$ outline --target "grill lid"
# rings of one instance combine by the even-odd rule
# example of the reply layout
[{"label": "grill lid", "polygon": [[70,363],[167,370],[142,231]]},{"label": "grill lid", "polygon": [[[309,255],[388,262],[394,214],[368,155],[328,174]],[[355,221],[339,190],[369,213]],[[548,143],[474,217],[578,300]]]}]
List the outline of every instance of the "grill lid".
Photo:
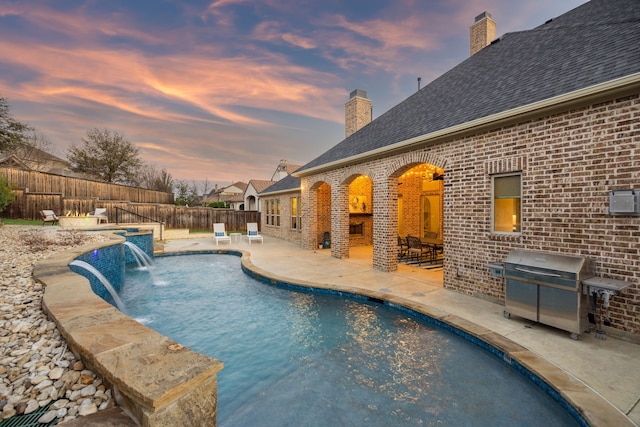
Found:
[{"label": "grill lid", "polygon": [[506,259],[505,263],[525,267],[571,273],[577,274],[581,272],[588,260],[584,257],[553,253],[547,253],[518,249],[513,249],[509,254]]}]

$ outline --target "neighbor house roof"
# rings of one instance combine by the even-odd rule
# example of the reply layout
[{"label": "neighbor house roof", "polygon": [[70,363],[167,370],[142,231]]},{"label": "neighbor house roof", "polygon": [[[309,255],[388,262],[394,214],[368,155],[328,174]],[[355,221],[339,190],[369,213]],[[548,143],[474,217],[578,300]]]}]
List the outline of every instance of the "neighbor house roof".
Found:
[{"label": "neighbor house roof", "polygon": [[427,85],[326,152],[293,173],[302,176],[364,158],[380,156],[393,150],[401,150],[428,140],[458,134],[480,126],[486,126],[556,105],[604,92],[640,84],[640,3],[636,0],[593,0],[531,30],[508,33]]},{"label": "neighbor house roof", "polygon": [[11,167],[27,170],[31,170],[31,168],[24,162],[15,155],[13,154],[3,158],[0,158],[0,166]]},{"label": "neighbor house roof", "polygon": [[276,182],[277,181],[265,180],[250,180],[248,185],[247,188],[248,188],[250,184],[255,189],[256,193],[259,193],[267,188]]}]

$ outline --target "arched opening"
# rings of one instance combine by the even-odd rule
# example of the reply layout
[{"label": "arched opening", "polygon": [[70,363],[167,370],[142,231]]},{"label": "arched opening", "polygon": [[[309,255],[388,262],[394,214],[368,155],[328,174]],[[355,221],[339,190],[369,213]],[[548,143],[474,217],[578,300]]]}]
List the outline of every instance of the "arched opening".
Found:
[{"label": "arched opening", "polygon": [[245,201],[246,210],[258,210],[256,201],[256,197],[252,195],[251,195],[247,197]]},{"label": "arched opening", "polygon": [[349,227],[348,231],[349,243],[349,248],[366,246],[370,248],[373,244],[373,214],[374,210],[373,201],[373,184],[371,178],[365,175],[359,175],[354,177],[348,186],[348,197]]},{"label": "arched opening", "polygon": [[397,200],[398,218],[397,222],[399,251],[398,263],[429,270],[441,270],[444,262],[444,182],[445,170],[435,165],[427,163],[407,165],[408,169],[402,170],[397,180],[398,189]]}]

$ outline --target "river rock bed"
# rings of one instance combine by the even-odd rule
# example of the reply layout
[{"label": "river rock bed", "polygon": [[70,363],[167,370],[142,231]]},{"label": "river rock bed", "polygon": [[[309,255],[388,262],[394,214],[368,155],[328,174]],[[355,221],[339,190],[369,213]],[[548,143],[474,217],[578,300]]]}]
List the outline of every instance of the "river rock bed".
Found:
[{"label": "river rock bed", "polygon": [[85,367],[68,348],[56,325],[44,313],[42,307],[43,286],[32,278],[32,271],[35,264],[57,252],[89,243],[103,241],[108,238],[99,233],[65,230],[52,226],[0,226],[0,419],[4,420],[20,414],[29,414],[53,402],[48,412],[40,417],[39,422],[47,423],[57,418],[60,423],[116,406],[110,391],[96,374]]}]

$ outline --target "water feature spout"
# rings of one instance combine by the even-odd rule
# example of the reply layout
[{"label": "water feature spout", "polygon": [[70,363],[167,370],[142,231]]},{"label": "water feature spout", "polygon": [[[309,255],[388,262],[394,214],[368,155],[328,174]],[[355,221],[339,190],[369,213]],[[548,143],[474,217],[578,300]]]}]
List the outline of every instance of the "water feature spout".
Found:
[{"label": "water feature spout", "polygon": [[125,246],[129,247],[134,258],[141,268],[143,265],[149,269],[153,262],[149,255],[145,252],[139,247],[133,243],[129,241],[125,241],[124,244]]},{"label": "water feature spout", "polygon": [[129,248],[133,256],[137,263],[139,268],[147,267],[145,268],[149,273],[154,284],[158,284],[158,281],[153,273],[152,269],[153,261],[149,255],[138,246],[131,242],[127,241],[123,244]]},{"label": "water feature spout", "polygon": [[116,306],[121,312],[125,313],[124,305],[117,293],[107,278],[98,270],[93,266],[85,261],[79,260],[73,260],[69,265],[77,266],[86,270],[93,274],[102,284],[112,297],[114,302]]}]

